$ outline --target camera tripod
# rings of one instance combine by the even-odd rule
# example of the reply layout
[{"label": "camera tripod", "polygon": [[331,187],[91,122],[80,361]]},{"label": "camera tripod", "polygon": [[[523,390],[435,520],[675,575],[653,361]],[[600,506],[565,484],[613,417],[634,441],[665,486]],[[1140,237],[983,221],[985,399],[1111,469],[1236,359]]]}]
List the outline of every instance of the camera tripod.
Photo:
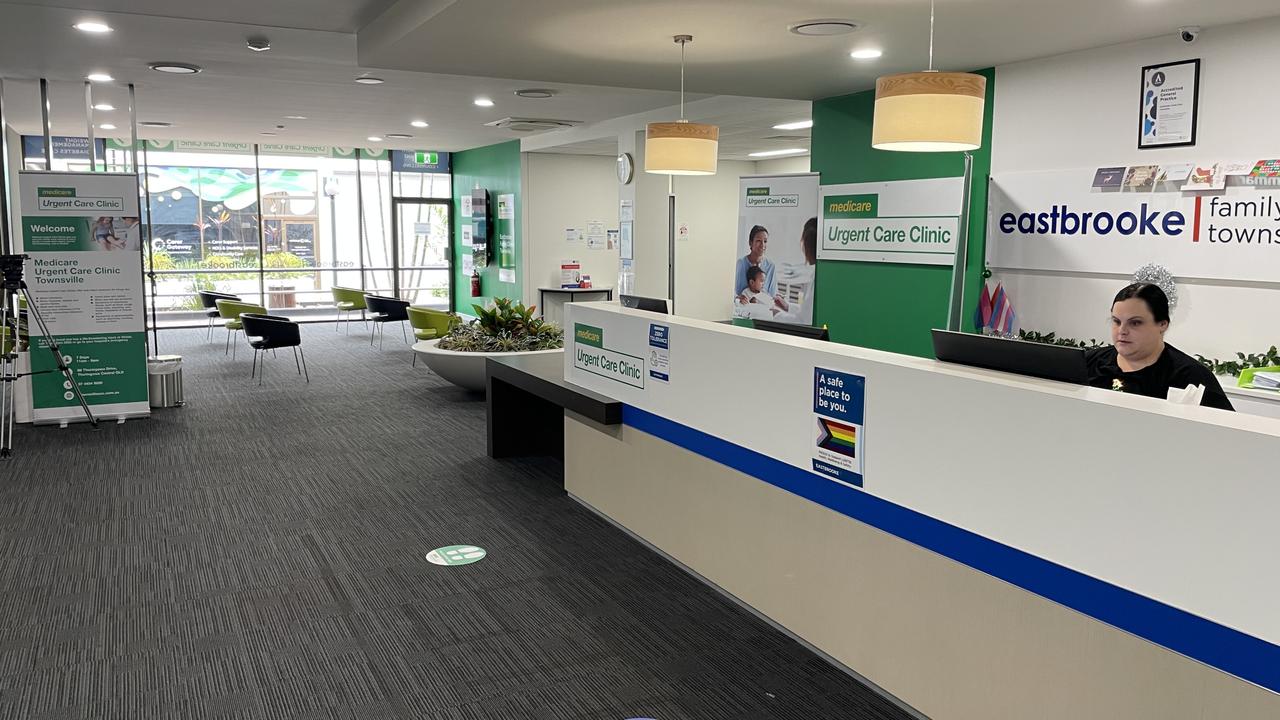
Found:
[{"label": "camera tripod", "polygon": [[4,330],[3,341],[8,343],[7,351],[0,355],[0,437],[0,460],[12,457],[16,393],[11,385],[22,377],[50,373],[55,370],[45,370],[23,373],[17,373],[18,347],[20,337],[20,311],[17,298],[20,294],[26,300],[28,316],[34,320],[55,358],[56,370],[65,376],[67,388],[73,392],[89,421],[96,429],[98,421],[90,409],[70,368],[66,363],[56,339],[49,330],[23,277],[24,262],[29,256],[22,254],[0,255],[0,272],[3,276],[0,286],[0,317]]}]

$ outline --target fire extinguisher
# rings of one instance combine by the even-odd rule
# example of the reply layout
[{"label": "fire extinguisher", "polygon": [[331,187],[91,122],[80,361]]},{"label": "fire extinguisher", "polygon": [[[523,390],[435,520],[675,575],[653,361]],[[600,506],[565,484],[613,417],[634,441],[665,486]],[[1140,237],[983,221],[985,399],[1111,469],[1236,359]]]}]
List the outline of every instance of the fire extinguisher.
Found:
[{"label": "fire extinguisher", "polygon": [[481,290],[481,277],[478,270],[473,270],[470,283],[472,297],[480,297],[482,293]]}]

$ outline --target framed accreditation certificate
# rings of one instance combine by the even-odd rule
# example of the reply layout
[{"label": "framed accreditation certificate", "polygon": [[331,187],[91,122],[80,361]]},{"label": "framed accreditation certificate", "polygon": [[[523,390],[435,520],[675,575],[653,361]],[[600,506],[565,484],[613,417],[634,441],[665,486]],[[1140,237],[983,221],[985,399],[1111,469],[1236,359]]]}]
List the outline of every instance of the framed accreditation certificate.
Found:
[{"label": "framed accreditation certificate", "polygon": [[1200,72],[1200,59],[1196,59],[1142,67],[1142,74],[1138,148],[1142,149],[1196,145],[1198,105],[1198,87]]}]

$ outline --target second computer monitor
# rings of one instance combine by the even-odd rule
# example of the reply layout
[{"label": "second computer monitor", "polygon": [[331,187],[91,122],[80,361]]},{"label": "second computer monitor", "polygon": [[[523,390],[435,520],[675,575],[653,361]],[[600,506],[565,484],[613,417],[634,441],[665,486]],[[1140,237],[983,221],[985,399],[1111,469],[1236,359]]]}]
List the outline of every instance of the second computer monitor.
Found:
[{"label": "second computer monitor", "polygon": [[622,294],[619,297],[620,302],[624,307],[665,314],[669,313],[667,301],[665,299],[651,298],[639,296]]}]

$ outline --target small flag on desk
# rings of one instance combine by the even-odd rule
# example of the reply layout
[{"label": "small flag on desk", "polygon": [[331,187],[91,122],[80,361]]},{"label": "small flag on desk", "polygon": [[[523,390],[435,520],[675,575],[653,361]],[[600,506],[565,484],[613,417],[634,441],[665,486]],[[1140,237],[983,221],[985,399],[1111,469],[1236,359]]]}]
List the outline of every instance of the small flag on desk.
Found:
[{"label": "small flag on desk", "polygon": [[992,309],[992,298],[990,290],[985,281],[980,291],[979,301],[975,311],[974,322],[975,329],[981,330],[987,326],[990,320]]},{"label": "small flag on desk", "polygon": [[998,284],[992,299],[992,306],[990,316],[986,326],[992,330],[1005,335],[1011,335],[1015,332],[1016,316],[1010,299],[1001,282]]}]

